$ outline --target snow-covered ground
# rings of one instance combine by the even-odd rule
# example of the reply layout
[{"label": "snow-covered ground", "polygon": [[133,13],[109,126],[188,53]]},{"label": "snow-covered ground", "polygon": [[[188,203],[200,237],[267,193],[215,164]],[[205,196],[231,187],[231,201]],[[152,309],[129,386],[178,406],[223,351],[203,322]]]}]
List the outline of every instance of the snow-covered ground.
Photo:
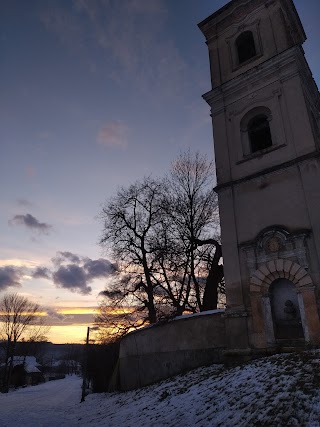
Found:
[{"label": "snow-covered ground", "polygon": [[58,426],[73,426],[77,425],[75,416],[71,411],[78,406],[81,398],[81,379],[76,376],[70,376],[63,380],[57,380],[48,382],[35,386],[31,386],[13,391],[7,394],[0,394],[0,427],[30,427],[45,426],[49,427]]},{"label": "snow-covered ground", "polygon": [[282,427],[286,426],[309,427],[320,427],[320,353],[316,352],[299,354],[279,355],[261,359],[239,367],[226,369],[219,365],[199,369],[163,382],[139,390],[123,393],[92,394],[86,397],[86,401],[80,404],[81,390],[81,379],[75,376],[68,377],[64,380],[58,380],[0,395],[0,427],[26,427],[81,426],[136,427],[189,426],[260,427],[267,426]]}]

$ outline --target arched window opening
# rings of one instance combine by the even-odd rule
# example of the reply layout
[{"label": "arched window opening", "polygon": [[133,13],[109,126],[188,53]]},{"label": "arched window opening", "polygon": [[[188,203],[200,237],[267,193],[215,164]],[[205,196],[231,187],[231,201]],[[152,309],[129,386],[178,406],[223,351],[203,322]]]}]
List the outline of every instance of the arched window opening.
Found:
[{"label": "arched window opening", "polygon": [[272,146],[272,140],[270,128],[268,119],[266,115],[259,115],[250,120],[248,127],[248,131],[251,149],[251,152],[254,153]]},{"label": "arched window opening", "polygon": [[237,38],[236,43],[236,48],[237,46],[239,64],[241,64],[245,62],[255,56],[256,56],[256,51],[254,39],[253,35],[251,31],[247,31],[245,32],[244,32]]}]

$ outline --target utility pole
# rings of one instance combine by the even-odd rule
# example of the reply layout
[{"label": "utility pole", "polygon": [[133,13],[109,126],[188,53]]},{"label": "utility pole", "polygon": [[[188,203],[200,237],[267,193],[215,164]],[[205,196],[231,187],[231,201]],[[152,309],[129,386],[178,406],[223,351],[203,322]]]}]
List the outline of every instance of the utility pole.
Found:
[{"label": "utility pole", "polygon": [[99,330],[99,327],[87,327],[87,332],[85,348],[85,354],[83,370],[83,375],[82,390],[82,394],[80,403],[85,401],[85,395],[87,376],[88,357],[89,351],[89,339],[90,329],[93,331]]},{"label": "utility pole", "polygon": [[90,327],[87,327],[87,332],[85,348],[85,357],[83,371],[82,393],[82,394],[80,403],[85,401],[86,379],[87,381],[87,371],[88,357],[89,337]]}]

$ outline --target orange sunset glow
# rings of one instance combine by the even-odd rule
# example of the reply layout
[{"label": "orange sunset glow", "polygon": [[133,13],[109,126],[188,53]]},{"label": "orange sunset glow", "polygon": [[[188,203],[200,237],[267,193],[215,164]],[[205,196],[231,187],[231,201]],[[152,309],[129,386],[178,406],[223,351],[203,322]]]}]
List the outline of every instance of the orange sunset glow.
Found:
[{"label": "orange sunset glow", "polygon": [[[98,312],[98,307],[61,307],[56,309],[56,312],[61,315],[65,316],[65,318],[59,322],[55,321],[45,312],[41,312],[41,316],[47,316],[47,322],[50,326],[50,330],[48,334],[48,340],[54,343],[82,343],[85,341],[87,326],[92,327],[94,324],[94,319]],[[133,312],[133,308],[114,309],[110,307],[108,311],[109,315],[115,315]]]}]

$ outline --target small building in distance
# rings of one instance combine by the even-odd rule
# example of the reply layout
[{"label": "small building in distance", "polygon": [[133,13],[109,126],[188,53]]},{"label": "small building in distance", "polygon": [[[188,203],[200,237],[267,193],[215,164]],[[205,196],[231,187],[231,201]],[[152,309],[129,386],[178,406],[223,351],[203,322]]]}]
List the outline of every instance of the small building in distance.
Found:
[{"label": "small building in distance", "polygon": [[35,385],[45,381],[44,377],[41,371],[41,366],[36,360],[35,356],[14,356],[13,360],[13,364],[11,376],[10,385],[17,387],[25,385]]}]

